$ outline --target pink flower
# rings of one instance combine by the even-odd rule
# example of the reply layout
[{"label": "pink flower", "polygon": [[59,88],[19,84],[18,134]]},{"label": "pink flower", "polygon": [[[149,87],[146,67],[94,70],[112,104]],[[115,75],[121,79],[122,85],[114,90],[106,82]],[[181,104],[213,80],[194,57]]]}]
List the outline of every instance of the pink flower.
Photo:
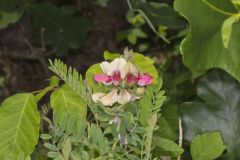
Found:
[{"label": "pink flower", "polygon": [[145,86],[151,84],[153,82],[153,78],[150,74],[146,73],[144,73],[144,74],[137,77],[137,84],[140,86]]},{"label": "pink flower", "polygon": [[106,85],[111,85],[112,82],[112,78],[109,76],[102,74],[99,74],[95,75],[94,79],[96,80],[94,81],[101,82]]}]

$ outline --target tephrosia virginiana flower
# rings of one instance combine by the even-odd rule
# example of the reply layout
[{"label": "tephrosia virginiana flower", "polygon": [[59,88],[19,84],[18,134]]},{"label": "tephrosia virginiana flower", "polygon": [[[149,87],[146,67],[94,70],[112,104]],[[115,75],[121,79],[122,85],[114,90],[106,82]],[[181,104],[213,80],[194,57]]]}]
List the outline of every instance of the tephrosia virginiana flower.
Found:
[{"label": "tephrosia virginiana flower", "polygon": [[[92,98],[95,103],[100,102],[105,106],[111,106],[117,102],[120,104],[125,104],[129,102],[134,100],[139,99],[139,97],[132,93],[130,85],[131,86],[135,85],[137,86],[141,86],[141,89],[137,89],[136,95],[137,94],[139,94],[139,90],[143,95],[144,89],[142,86],[150,85],[153,81],[153,77],[150,74],[146,73],[141,74],[141,72],[133,63],[128,60],[130,59],[121,58],[117,58],[110,62],[110,63],[106,61],[102,62],[100,66],[103,72],[103,74],[98,74],[94,76],[95,81],[101,83],[105,85],[111,85],[113,86],[112,90],[108,93],[93,93]],[[133,52],[132,51],[125,50],[125,57],[133,57],[129,54]]]}]

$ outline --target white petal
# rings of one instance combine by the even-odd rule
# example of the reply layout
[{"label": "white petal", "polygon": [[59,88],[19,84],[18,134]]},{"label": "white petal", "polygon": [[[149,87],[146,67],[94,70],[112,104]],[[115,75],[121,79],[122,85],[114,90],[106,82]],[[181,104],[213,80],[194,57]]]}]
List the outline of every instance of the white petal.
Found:
[{"label": "white petal", "polygon": [[115,73],[113,72],[120,72],[123,67],[125,66],[126,62],[127,61],[123,58],[118,58],[114,59],[111,63],[111,73],[108,73],[112,75]]},{"label": "white petal", "polygon": [[129,72],[129,64],[128,63],[120,70],[121,78],[124,79],[126,77]]},{"label": "white petal", "polygon": [[140,97],[135,95],[132,95],[131,100],[131,101],[135,101],[139,99],[140,99]]},{"label": "white petal", "polygon": [[118,63],[117,66],[117,71],[120,71],[125,65],[127,63],[125,59],[123,58],[117,58]]},{"label": "white petal", "polygon": [[139,72],[136,66],[131,63],[129,63],[130,73],[136,77],[138,76]]},{"label": "white petal", "polygon": [[108,74],[110,71],[111,73],[112,68],[111,70],[111,64],[105,61],[101,63],[100,66],[102,70],[106,75],[111,76],[113,76]]},{"label": "white petal", "polygon": [[112,106],[113,104],[117,102],[118,98],[118,90],[117,89],[113,89],[111,92],[101,98],[100,101],[104,106]]},{"label": "white petal", "polygon": [[118,103],[120,104],[124,104],[128,103],[131,99],[131,95],[126,89],[122,89],[124,90],[121,90],[119,95],[118,98]]},{"label": "white petal", "polygon": [[92,99],[95,103],[99,102],[101,98],[105,95],[107,94],[103,93],[95,93],[93,94],[92,95]]},{"label": "white petal", "polygon": [[133,76],[137,77],[139,72],[136,66],[129,62],[126,64],[125,65],[122,69],[121,71],[120,69],[121,77],[123,80],[128,74],[135,75]]}]

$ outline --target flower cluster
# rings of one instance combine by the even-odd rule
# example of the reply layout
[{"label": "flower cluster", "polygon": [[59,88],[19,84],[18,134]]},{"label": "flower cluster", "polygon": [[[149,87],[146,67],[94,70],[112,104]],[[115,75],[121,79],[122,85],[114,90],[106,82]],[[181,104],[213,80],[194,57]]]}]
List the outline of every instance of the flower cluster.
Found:
[{"label": "flower cluster", "polygon": [[107,106],[111,106],[117,102],[120,104],[125,104],[131,101],[133,101],[139,98],[137,95],[132,94],[130,90],[130,86],[136,85],[141,87],[137,88],[137,93],[145,92],[143,86],[149,85],[153,82],[153,78],[150,74],[146,73],[142,74],[138,68],[132,63],[128,61],[124,58],[117,58],[110,62],[110,63],[105,61],[100,64],[100,66],[104,74],[98,74],[94,76],[95,81],[101,83],[105,85],[113,85],[112,90],[108,93],[93,93],[92,98],[95,103],[100,102],[104,105]]}]

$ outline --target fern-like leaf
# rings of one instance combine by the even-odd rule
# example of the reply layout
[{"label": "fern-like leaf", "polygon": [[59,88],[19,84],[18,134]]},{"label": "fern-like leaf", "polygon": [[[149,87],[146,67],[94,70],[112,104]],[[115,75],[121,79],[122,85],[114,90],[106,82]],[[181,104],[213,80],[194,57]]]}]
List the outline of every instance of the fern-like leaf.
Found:
[{"label": "fern-like leaf", "polygon": [[152,113],[159,113],[160,110],[163,103],[166,98],[164,95],[165,92],[161,90],[162,84],[162,79],[159,79],[158,83],[155,85],[148,86],[143,97],[141,97],[140,104],[139,103],[140,111],[140,115],[139,119],[140,123],[142,126],[146,126],[149,118],[150,118]]},{"label": "fern-like leaf", "polygon": [[88,95],[87,92],[86,84],[83,79],[81,74],[77,72],[77,71],[75,68],[69,67],[60,60],[57,59],[53,61],[49,60],[50,65],[49,68],[49,69],[59,76],[68,86],[85,100],[87,100]]}]

